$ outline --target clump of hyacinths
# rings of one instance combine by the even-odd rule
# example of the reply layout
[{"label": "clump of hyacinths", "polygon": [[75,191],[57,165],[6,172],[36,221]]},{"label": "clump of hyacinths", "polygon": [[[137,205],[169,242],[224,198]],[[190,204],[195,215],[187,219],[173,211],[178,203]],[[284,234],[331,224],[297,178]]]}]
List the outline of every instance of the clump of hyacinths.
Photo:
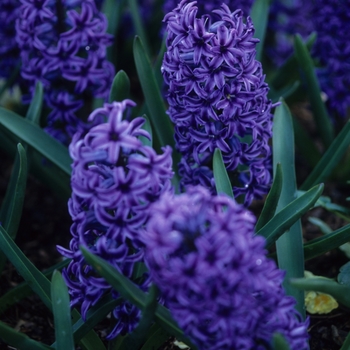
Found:
[{"label": "clump of hyacinths", "polygon": [[150,272],[151,279],[158,285],[165,303],[180,326],[184,331],[201,350],[210,349],[271,349],[272,337],[275,332],[282,334],[288,342],[292,350],[308,349],[307,340],[307,331],[308,321],[304,322],[294,308],[295,300],[286,295],[281,285],[284,273],[276,267],[276,263],[266,257],[265,242],[261,236],[254,236],[255,217],[241,205],[225,195],[213,196],[202,186],[189,187],[187,193],[175,196],[165,192],[158,201],[152,205],[147,228],[142,235],[145,246],[145,260]]},{"label": "clump of hyacinths", "polygon": [[197,10],[195,3],[184,0],[171,12],[165,16],[167,36],[167,50],[164,56],[162,71],[167,88],[166,94],[169,106],[168,113],[175,126],[175,134],[176,146],[182,157],[179,167],[183,186],[201,184],[209,188],[214,192],[214,181],[211,167],[213,154],[217,147],[221,150],[226,168],[232,181],[235,196],[244,196],[244,204],[249,205],[254,198],[259,198],[268,191],[271,181],[271,152],[269,143],[272,133],[272,118],[271,109],[273,105],[267,97],[268,90],[261,64],[255,59],[257,39],[254,38],[254,26],[249,16],[245,21],[241,10],[232,11],[224,4],[210,15],[204,15],[200,18],[196,18]]},{"label": "clump of hyacinths", "polygon": [[16,38],[21,53],[22,69],[21,73],[23,78],[27,80],[32,92],[36,80],[43,82],[45,93],[45,102],[51,111],[47,118],[46,131],[62,142],[68,144],[75,132],[83,130],[86,126],[80,111],[90,111],[92,106],[88,107],[94,97],[107,99],[114,72],[114,66],[106,60],[106,47],[112,43],[112,36],[106,34],[107,22],[105,15],[98,11],[93,0],[80,1],[28,0],[22,0],[19,11],[20,15],[16,25],[17,34]]},{"label": "clump of hyacinths", "polygon": [[[170,147],[163,148],[163,154],[159,155],[150,147],[142,144],[138,136],[150,138],[150,134],[141,128],[145,120],[140,117],[129,121],[125,119],[131,107],[135,105],[130,99],[119,102],[114,102],[97,109],[88,118],[93,124],[89,132],[75,134],[69,149],[73,161],[71,182],[72,196],[69,202],[69,211],[73,221],[71,228],[72,238],[69,249],[58,248],[61,254],[72,259],[69,265],[64,271],[64,276],[69,288],[72,306],[81,305],[81,314],[85,319],[87,311],[105,295],[111,292],[111,287],[105,280],[94,273],[92,267],[87,265],[79,249],[80,244],[87,247],[90,251],[106,260],[127,277],[134,280],[142,289],[147,290],[150,282],[146,274],[135,276],[134,268],[136,263],[143,261],[143,252],[139,234],[148,219],[149,206],[163,193],[171,190],[172,166]],[[113,316],[117,321],[108,338],[113,338],[118,335],[131,332],[138,322],[140,311],[128,302],[123,302],[113,310]],[[114,297],[118,296],[117,292],[112,292]]]}]

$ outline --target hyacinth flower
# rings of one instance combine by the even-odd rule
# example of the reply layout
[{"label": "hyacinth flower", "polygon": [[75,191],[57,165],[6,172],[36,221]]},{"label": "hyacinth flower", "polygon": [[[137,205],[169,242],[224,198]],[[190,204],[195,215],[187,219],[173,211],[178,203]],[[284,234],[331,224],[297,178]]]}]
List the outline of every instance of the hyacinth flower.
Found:
[{"label": "hyacinth flower", "polygon": [[271,349],[272,335],[277,332],[283,335],[292,350],[308,349],[307,341],[308,337],[307,332],[308,321],[301,321],[300,315],[294,309],[295,301],[292,297],[286,296],[281,284],[285,273],[277,268],[275,262],[266,257],[265,240],[260,236],[254,236],[255,217],[243,207],[227,196],[222,195],[214,196],[206,189],[201,186],[189,187],[187,192],[176,196],[166,192],[151,206],[150,217],[142,237],[145,244],[145,260],[150,272],[151,278],[159,288],[165,303],[184,332],[201,350],[252,349]]},{"label": "hyacinth flower", "polygon": [[350,86],[350,45],[348,35],[350,28],[350,5],[349,1],[329,1],[319,0],[314,2],[314,10],[311,17],[314,25],[314,29],[317,33],[317,38],[312,51],[314,57],[318,60],[321,67],[318,70],[318,75],[321,87],[327,96],[327,100],[328,108],[332,115],[338,115],[342,117],[346,117],[350,104],[350,96],[349,92]]},{"label": "hyacinth flower", "polygon": [[[172,163],[170,146],[163,148],[163,154],[157,155],[151,147],[143,145],[137,137],[142,136],[150,138],[149,134],[141,128],[145,120],[140,117],[129,121],[122,119],[134,104],[130,99],[105,105],[95,110],[88,118],[94,124],[85,134],[76,133],[69,147],[70,153],[73,160],[71,181],[72,195],[69,201],[69,212],[73,221],[71,228],[72,238],[69,249],[58,247],[59,252],[72,260],[63,273],[70,292],[72,306],[81,305],[82,318],[86,318],[87,311],[105,295],[111,292],[111,287],[105,280],[94,273],[92,267],[87,265],[79,249],[80,244],[87,247],[90,251],[106,260],[126,276],[133,279],[142,289],[147,290],[150,282],[146,275],[133,276],[135,263],[143,261],[143,250],[138,234],[147,221],[149,206],[164,192],[171,191]],[[109,336],[109,340],[120,334],[127,334],[136,326],[141,312],[133,305],[123,302],[113,310],[113,315],[117,321]],[[117,293],[113,292],[113,297],[118,297]]]},{"label": "hyacinth flower", "polygon": [[218,148],[222,151],[224,163],[231,179],[235,196],[243,195],[245,204],[249,205],[254,198],[259,198],[268,191],[271,180],[271,150],[269,144],[272,132],[272,102],[266,97],[269,90],[263,73],[261,63],[255,60],[257,39],[254,38],[254,29],[250,16],[245,20],[241,10],[231,11],[225,3],[211,14],[196,18],[197,10],[196,3],[183,0],[174,10],[166,15],[164,19],[167,26],[167,50],[163,58],[162,72],[167,89],[168,113],[175,127],[176,146],[182,157],[179,167],[183,186],[201,184],[214,190],[214,181],[211,167],[214,150]]},{"label": "hyacinth flower", "polygon": [[65,1],[43,0],[21,0],[20,15],[16,24],[17,34],[16,38],[21,52],[22,67],[21,76],[28,81],[32,92],[36,81],[41,81],[44,86],[46,106],[51,110],[47,118],[46,131],[63,143],[68,144],[75,132],[84,130],[86,121],[80,117],[82,108],[90,110],[89,104],[94,97],[107,99],[114,74],[114,66],[106,60],[106,47],[112,43],[112,37],[106,33],[107,23],[106,17],[97,10],[93,0],[73,0]]}]

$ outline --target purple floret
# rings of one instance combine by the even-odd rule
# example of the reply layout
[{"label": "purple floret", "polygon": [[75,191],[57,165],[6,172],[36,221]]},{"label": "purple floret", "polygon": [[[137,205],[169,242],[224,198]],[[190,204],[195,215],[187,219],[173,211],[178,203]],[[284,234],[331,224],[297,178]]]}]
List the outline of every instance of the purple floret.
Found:
[{"label": "purple floret", "polygon": [[[138,237],[147,221],[149,206],[163,193],[172,190],[170,182],[173,174],[172,170],[171,147],[163,147],[163,154],[159,155],[150,147],[142,144],[138,137],[142,136],[150,138],[150,134],[141,128],[145,120],[141,117],[128,121],[123,119],[128,109],[135,105],[130,99],[105,105],[92,113],[89,118],[93,124],[90,130],[84,133],[78,133],[74,136],[69,148],[73,161],[71,182],[72,196],[69,202],[69,211],[73,221],[71,228],[72,238],[69,249],[58,247],[62,255],[72,259],[68,267],[64,270],[63,274],[68,286],[72,305],[80,305],[83,318],[85,318],[87,311],[105,295],[111,292],[112,288],[104,279],[96,275],[91,266],[87,265],[79,249],[80,244],[87,247],[90,251],[106,260],[127,277],[134,280],[143,291],[148,289],[150,282],[146,274],[134,277],[134,264],[143,261],[143,246]],[[109,339],[132,331],[137,324],[141,311],[124,301],[112,311],[116,319],[114,327],[109,335]],[[111,293],[117,299],[118,293]]]},{"label": "purple floret", "polygon": [[208,187],[214,192],[214,183],[212,171],[212,159],[216,147],[222,151],[224,162],[234,185],[233,190],[236,196],[243,195],[245,204],[249,205],[254,198],[259,198],[268,191],[271,181],[271,151],[269,143],[272,133],[272,102],[266,97],[269,89],[262,71],[261,63],[255,60],[255,48],[258,40],[254,38],[254,28],[250,18],[244,19],[241,9],[231,12],[225,4],[210,14],[197,19],[197,3],[184,0],[171,12],[166,15],[164,20],[167,25],[167,50],[164,56],[162,71],[167,88],[167,98],[169,105],[168,113],[175,126],[176,147],[183,157],[179,165],[182,186],[201,184]]},{"label": "purple floret", "polygon": [[51,111],[48,116],[46,130],[52,135],[67,145],[75,133],[86,127],[86,121],[83,117],[82,106],[91,111],[89,104],[94,97],[107,100],[114,73],[114,66],[106,60],[106,47],[112,43],[112,36],[106,33],[107,25],[107,18],[97,10],[93,0],[68,0],[64,1],[44,0],[21,0],[20,14],[16,24],[17,34],[16,39],[21,51],[22,69],[22,77],[28,81],[32,91],[37,79],[43,83],[45,92],[44,99]]},{"label": "purple floret", "polygon": [[163,299],[173,316],[185,333],[201,350],[254,349],[271,349],[272,336],[276,332],[282,334],[288,342],[292,350],[307,350],[307,331],[308,321],[304,322],[294,308],[295,300],[285,294],[282,284],[284,272],[278,269],[274,261],[266,258],[265,241],[262,237],[254,235],[255,217],[241,205],[224,195],[212,196],[208,190],[200,186],[188,188],[187,193],[179,195],[167,193],[161,196],[160,200],[151,206],[150,218],[141,237],[145,244],[145,260],[150,272],[150,276],[159,288]]}]

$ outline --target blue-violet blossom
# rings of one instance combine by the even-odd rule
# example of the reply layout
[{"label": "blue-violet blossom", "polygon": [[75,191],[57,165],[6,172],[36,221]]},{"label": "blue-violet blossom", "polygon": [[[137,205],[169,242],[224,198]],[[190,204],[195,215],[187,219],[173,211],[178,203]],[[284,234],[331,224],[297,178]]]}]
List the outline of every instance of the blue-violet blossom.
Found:
[{"label": "blue-violet blossom", "polygon": [[281,284],[285,273],[278,269],[274,261],[266,258],[265,241],[262,236],[254,236],[255,217],[243,207],[227,196],[222,195],[214,196],[202,186],[188,187],[188,192],[176,196],[166,192],[151,206],[149,222],[142,236],[145,245],[145,261],[149,269],[151,278],[159,288],[164,302],[179,325],[201,350],[224,350],[233,349],[248,350],[271,349],[272,336],[276,332],[282,334],[288,342],[292,350],[301,350],[308,349],[307,341],[308,337],[307,332],[308,320],[304,322],[294,308],[295,301],[292,297],[286,296]]},{"label": "blue-violet blossom", "polygon": [[342,117],[346,117],[350,106],[350,43],[348,35],[350,28],[350,2],[347,0],[318,0],[314,2],[314,7],[311,18],[314,25],[314,29],[317,33],[317,39],[314,45],[312,53],[319,61],[322,67],[318,71],[318,75],[322,89],[326,94],[328,98],[327,102],[329,111],[333,116],[337,114]]},{"label": "blue-violet blossom", "polygon": [[[91,251],[106,260],[127,277],[134,280],[145,291],[149,286],[149,279],[146,275],[138,276],[133,275],[135,263],[143,261],[143,250],[138,234],[147,221],[149,206],[164,192],[171,191],[172,166],[171,147],[163,147],[163,154],[159,155],[150,147],[142,144],[138,137],[143,136],[150,139],[150,134],[141,128],[145,120],[139,116],[131,121],[122,119],[134,104],[131,100],[106,104],[89,115],[89,119],[94,125],[84,134],[75,134],[69,148],[70,154],[73,160],[71,181],[72,196],[69,202],[69,212],[73,221],[71,228],[72,238],[69,249],[58,247],[59,252],[72,260],[67,268],[62,273],[68,285],[72,306],[81,305],[82,318],[86,318],[87,310],[99,301],[101,297],[111,292],[111,287],[104,279],[96,275],[91,266],[87,265],[79,249],[80,244],[86,247]],[[138,322],[140,311],[128,302],[123,302],[113,310],[113,316],[117,321],[109,336],[109,340],[120,334],[131,332]],[[113,297],[118,297],[117,293],[112,292]]]},{"label": "blue-violet blossom", "polygon": [[17,41],[21,51],[22,69],[21,73],[23,78],[29,81],[33,91],[34,84],[38,80],[44,84],[46,105],[52,110],[48,116],[46,130],[62,142],[68,144],[75,132],[83,130],[87,125],[80,115],[86,115],[86,110],[91,111],[89,104],[93,97],[97,97],[107,99],[114,72],[114,66],[106,60],[106,47],[112,43],[112,36],[106,33],[107,25],[107,18],[96,9],[94,0],[21,0],[20,15],[16,25],[17,31]]},{"label": "blue-violet blossom", "polygon": [[176,147],[183,156],[179,166],[183,186],[201,184],[214,190],[214,181],[211,167],[214,150],[218,148],[222,151],[224,163],[234,185],[233,189],[235,196],[245,195],[245,204],[249,205],[254,198],[259,198],[268,191],[271,181],[271,150],[269,143],[272,133],[272,117],[271,110],[273,106],[267,95],[269,89],[262,71],[261,63],[255,59],[257,39],[253,38],[254,28],[250,18],[244,19],[241,10],[232,11],[224,4],[210,15],[204,15],[200,18],[196,18],[197,10],[196,3],[183,0],[176,9],[166,15],[164,19],[167,25],[167,50],[163,58],[162,72],[167,87],[168,113],[175,126]]}]

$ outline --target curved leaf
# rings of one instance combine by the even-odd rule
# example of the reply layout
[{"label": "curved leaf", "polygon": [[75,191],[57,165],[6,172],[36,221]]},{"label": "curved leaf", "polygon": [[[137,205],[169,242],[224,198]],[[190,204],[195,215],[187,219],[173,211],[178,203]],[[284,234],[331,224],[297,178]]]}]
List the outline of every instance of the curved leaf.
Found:
[{"label": "curved leaf", "polygon": [[45,157],[69,175],[71,174],[71,165],[72,161],[69,155],[67,147],[64,146],[46,133],[38,126],[32,122],[21,117],[15,113],[0,107],[0,125],[2,125],[16,136],[35,149]]},{"label": "curved leaf", "polygon": [[54,317],[54,321],[56,342],[56,350],[73,350],[75,349],[74,345],[71,320],[70,303],[67,286],[64,281],[60,272],[56,270],[52,275],[51,288],[51,292],[52,308]]},{"label": "curved leaf", "polygon": [[224,193],[225,194],[232,198],[234,198],[233,192],[232,190],[232,186],[229,179],[224,162],[223,161],[222,154],[220,149],[216,148],[214,153],[213,160],[213,170],[215,182],[216,190],[218,194]]},{"label": "curved leaf", "polygon": [[277,163],[276,170],[274,177],[273,183],[265,201],[264,206],[255,227],[255,230],[258,231],[272,219],[275,213],[279,200],[282,188],[283,178],[282,168],[280,163]]},{"label": "curved leaf", "polygon": [[122,70],[120,70],[115,76],[113,80],[112,86],[110,92],[109,99],[109,103],[111,103],[114,101],[118,101],[118,102],[123,100],[129,98],[130,94],[130,81],[128,75]]}]

